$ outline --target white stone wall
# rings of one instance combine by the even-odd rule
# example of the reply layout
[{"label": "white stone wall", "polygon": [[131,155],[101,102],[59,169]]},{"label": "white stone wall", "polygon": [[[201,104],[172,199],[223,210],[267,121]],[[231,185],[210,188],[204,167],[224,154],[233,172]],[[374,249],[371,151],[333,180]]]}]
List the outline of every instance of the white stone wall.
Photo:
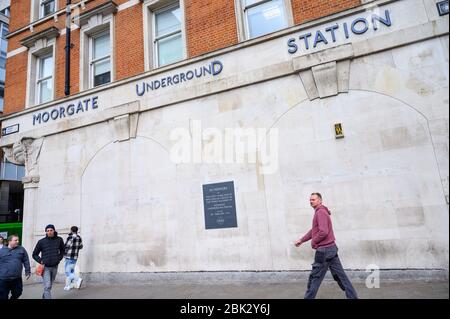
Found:
[{"label": "white stone wall", "polygon": [[[313,212],[308,203],[309,194],[314,191],[322,192],[326,204],[332,212],[336,236],[345,268],[362,269],[372,263],[384,268],[448,268],[448,205],[445,200],[448,157],[448,114],[446,109],[448,86],[448,58],[442,37],[417,44],[353,60],[351,64],[349,92],[324,99],[309,100],[298,76],[291,76],[143,113],[139,117],[136,139],[113,143],[111,124],[105,123],[46,137],[41,152],[38,208],[35,223],[38,234],[49,221],[66,230],[73,224],[80,226],[85,245],[80,261],[80,270],[88,272],[130,272],[228,270],[284,270],[309,269],[313,252],[308,247],[296,248],[291,243],[310,228]],[[170,161],[169,151],[174,142],[169,139],[172,129],[189,126],[192,120],[201,120],[203,128],[265,127],[279,129],[279,169],[275,174],[260,175],[255,164],[175,164]],[[238,228],[205,231],[202,197],[202,183],[235,180]],[[345,139],[335,140],[333,123],[343,123]]]}]

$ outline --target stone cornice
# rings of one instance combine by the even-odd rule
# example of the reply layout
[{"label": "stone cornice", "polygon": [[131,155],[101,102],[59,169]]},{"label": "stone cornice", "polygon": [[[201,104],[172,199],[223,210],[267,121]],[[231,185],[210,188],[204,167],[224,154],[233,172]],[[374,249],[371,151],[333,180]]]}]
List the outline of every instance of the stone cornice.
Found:
[{"label": "stone cornice", "polygon": [[109,14],[113,14],[117,12],[117,4],[113,1],[109,1],[107,2],[102,4],[98,6],[88,10],[73,18],[74,21],[79,21],[79,26],[83,25],[87,23],[91,17],[96,15],[101,14],[105,16]]},{"label": "stone cornice", "polygon": [[24,38],[20,41],[21,45],[31,48],[33,46],[34,46],[35,42],[43,38],[52,39],[52,38],[56,38],[60,34],[59,30],[55,27],[51,27],[36,33]]}]

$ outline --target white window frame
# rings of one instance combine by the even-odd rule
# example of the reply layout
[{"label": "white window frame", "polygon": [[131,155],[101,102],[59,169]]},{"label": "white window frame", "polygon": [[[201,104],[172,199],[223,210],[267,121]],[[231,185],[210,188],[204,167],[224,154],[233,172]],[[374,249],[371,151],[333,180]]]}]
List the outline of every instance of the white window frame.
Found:
[{"label": "white window frame", "polygon": [[[54,74],[55,68],[54,70],[55,58],[52,51],[49,53],[43,54],[37,57],[36,60],[36,67],[35,88],[35,98],[36,104],[42,104],[50,102],[55,99],[54,98],[54,94],[55,90],[54,85],[55,83],[54,78]],[[52,89],[52,96],[50,100],[48,101],[43,102],[40,98],[41,94],[41,83],[50,79],[51,79]],[[49,57],[52,57],[53,61],[53,63],[52,74],[49,76],[41,78],[39,77],[40,75],[42,60]]]},{"label": "white window frame", "polygon": [[[110,82],[98,85],[98,86],[105,85],[112,82],[112,51],[111,38],[112,40],[111,34],[109,29],[108,29],[95,33],[91,34],[89,37],[89,86],[90,88],[94,88],[95,81],[94,77],[95,77],[94,71],[95,63],[108,59],[109,59],[110,67]],[[110,50],[109,54],[103,57],[95,59],[95,61],[93,57],[94,55],[94,40],[99,37],[100,37],[107,34],[109,35],[109,42]]]},{"label": "white window frame", "polygon": [[[145,53],[144,58],[145,72],[154,69],[159,68],[158,58],[158,54],[156,46],[156,18],[155,14],[162,12],[178,5],[182,13],[181,22],[181,34],[183,50],[182,53],[182,58],[177,63],[187,59],[186,25],[185,22],[185,14],[184,9],[185,7],[184,0],[180,0],[176,1],[172,0],[143,0],[143,17],[144,21],[143,25],[144,29],[144,51]],[[165,65],[161,67],[168,66]]]},{"label": "white window frame", "polygon": [[[235,0],[235,5],[237,14],[236,15],[237,22],[239,33],[238,31],[239,40],[240,42],[265,36],[266,35],[262,35],[258,37],[252,38],[250,36],[248,17],[247,14],[249,9],[259,6],[265,3],[270,2],[274,0],[260,0],[254,4],[246,6],[246,0]],[[291,0],[282,0],[284,5],[285,13],[287,21],[286,20],[287,24],[286,29],[294,25],[294,21],[293,17]],[[282,31],[284,29],[278,30],[273,32]]]},{"label": "white window frame", "polygon": [[[168,11],[177,7],[182,9],[179,2],[175,1],[175,2],[169,5],[157,10],[153,12],[154,19],[152,19],[153,24],[152,26],[153,34],[152,38],[153,40],[152,44],[154,49],[154,62],[155,68],[161,67],[159,64],[159,45],[158,41],[171,38],[181,34],[181,41],[183,41],[183,36],[182,23],[180,23],[180,29],[159,37],[156,34],[157,29],[156,26],[156,16],[161,13]],[[182,57],[180,61],[184,59],[184,52],[182,52]],[[182,15],[182,20],[184,20],[184,15]],[[174,63],[179,62],[178,60]]]},{"label": "white window frame", "polygon": [[[38,15],[39,19],[42,18],[49,16],[57,12],[57,6],[58,0],[38,0],[39,4],[39,6],[38,10],[39,14]],[[50,2],[54,2],[54,10],[53,12],[46,15],[44,15],[44,4],[48,3]]]},{"label": "white window frame", "polygon": [[28,54],[27,86],[26,97],[26,108],[34,106],[41,104],[39,97],[39,90],[37,87],[37,82],[39,75],[38,71],[40,67],[39,64],[42,57],[51,55],[53,56],[52,75],[52,96],[51,100],[45,103],[52,102],[55,98],[56,89],[55,86],[56,62],[56,37],[51,39],[40,39],[36,41],[34,46],[29,49]]},{"label": "white window frame", "polygon": [[80,89],[82,91],[93,88],[94,81],[93,80],[93,68],[91,67],[93,44],[92,37],[98,36],[103,33],[109,32],[110,38],[110,80],[109,84],[115,81],[115,67],[114,63],[115,59],[114,54],[114,44],[115,40],[114,33],[114,18],[112,13],[104,16],[101,14],[98,15],[89,19],[89,22],[81,26],[80,35]]}]

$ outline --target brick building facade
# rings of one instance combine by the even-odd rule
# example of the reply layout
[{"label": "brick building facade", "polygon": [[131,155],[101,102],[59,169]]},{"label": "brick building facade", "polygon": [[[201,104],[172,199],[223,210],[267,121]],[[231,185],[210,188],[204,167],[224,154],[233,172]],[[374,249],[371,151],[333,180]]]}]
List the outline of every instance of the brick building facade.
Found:
[{"label": "brick building facade", "polygon": [[[238,23],[237,16],[245,13],[243,0],[197,0],[161,1],[114,0],[114,2],[102,0],[72,1],[72,16],[77,16],[96,9],[109,2],[114,3],[114,41],[112,45],[114,52],[112,80],[116,81],[134,76],[157,67],[151,63],[146,69],[144,42],[153,40],[144,38],[145,19],[152,19],[143,11],[148,6],[150,12],[157,11],[174,3],[181,4],[182,17],[181,26],[184,40],[185,52],[182,59],[190,59],[220,49],[232,46],[247,40],[244,22]],[[64,99],[65,67],[65,41],[66,0],[58,0],[55,7],[50,8],[46,17],[36,11],[41,0],[16,0],[11,3],[11,16],[9,42],[5,104],[4,114],[17,112],[28,106],[39,105],[39,101],[26,101],[27,91],[27,73],[29,69],[29,51],[20,41],[31,36],[39,36],[39,33],[54,26],[60,33],[55,36],[54,83],[52,100]],[[283,4],[286,15],[294,18],[286,18],[286,28],[361,5],[360,0],[286,0]],[[80,30],[76,17],[72,25],[71,40],[73,47],[71,51],[71,95],[80,92]],[[152,43],[147,50],[154,50]],[[275,1],[276,5],[281,1]]]}]

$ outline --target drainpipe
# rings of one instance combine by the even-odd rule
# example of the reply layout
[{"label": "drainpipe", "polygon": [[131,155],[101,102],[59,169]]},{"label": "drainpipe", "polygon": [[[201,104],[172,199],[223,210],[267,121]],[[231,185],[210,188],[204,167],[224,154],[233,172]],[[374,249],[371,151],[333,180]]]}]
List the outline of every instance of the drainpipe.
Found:
[{"label": "drainpipe", "polygon": [[64,91],[66,96],[70,95],[70,50],[72,46],[71,43],[71,37],[70,39],[71,33],[71,0],[67,0],[66,3],[66,40],[65,53],[66,57],[65,62],[65,91]]}]

